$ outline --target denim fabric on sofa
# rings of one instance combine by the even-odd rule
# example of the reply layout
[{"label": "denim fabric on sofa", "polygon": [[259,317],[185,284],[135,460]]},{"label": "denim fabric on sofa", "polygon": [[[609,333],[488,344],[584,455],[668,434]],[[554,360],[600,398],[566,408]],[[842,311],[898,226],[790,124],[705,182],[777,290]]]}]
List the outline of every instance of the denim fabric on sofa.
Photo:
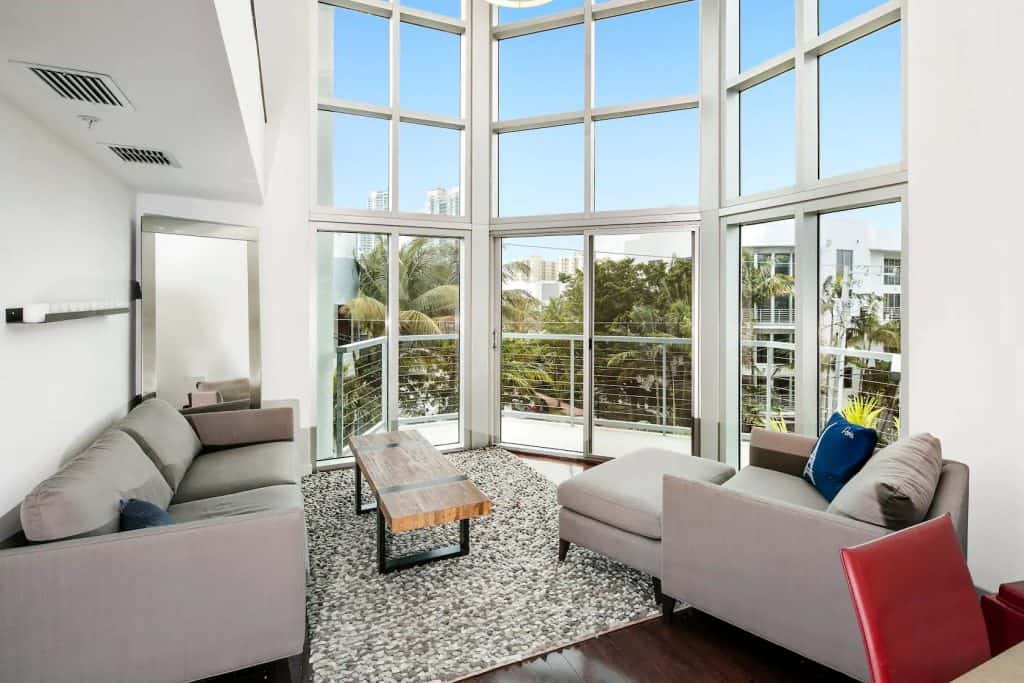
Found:
[{"label": "denim fabric on sofa", "polygon": [[[189,681],[301,654],[305,635],[306,539],[291,408],[278,408],[199,414],[185,418],[168,404],[156,399],[145,402],[29,494],[20,508],[26,545],[0,550],[0,671],[17,681]],[[118,504],[126,498],[138,498],[165,508],[175,524],[118,533]]]}]

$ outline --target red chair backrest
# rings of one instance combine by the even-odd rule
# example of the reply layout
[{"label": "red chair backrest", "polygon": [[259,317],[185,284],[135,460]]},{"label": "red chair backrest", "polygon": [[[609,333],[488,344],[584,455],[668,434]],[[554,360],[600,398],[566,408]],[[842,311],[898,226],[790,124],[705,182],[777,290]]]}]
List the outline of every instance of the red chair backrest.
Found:
[{"label": "red chair backrest", "polygon": [[991,656],[986,630],[977,595],[949,515],[938,518],[859,546],[841,550],[841,556],[864,641],[872,679],[876,683],[945,683],[988,660]]}]

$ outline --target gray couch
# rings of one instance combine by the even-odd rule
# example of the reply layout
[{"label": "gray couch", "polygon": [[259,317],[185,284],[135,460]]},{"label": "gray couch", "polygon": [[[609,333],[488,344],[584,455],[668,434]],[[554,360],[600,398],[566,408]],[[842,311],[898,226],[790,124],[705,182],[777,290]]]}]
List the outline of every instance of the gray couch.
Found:
[{"label": "gray couch", "polygon": [[[305,635],[306,537],[290,407],[201,414],[185,418],[166,402],[154,399],[144,403],[29,494],[20,508],[25,544],[0,551],[0,678],[23,683],[145,681],[189,681],[301,654]],[[118,531],[119,500],[140,498],[165,508],[175,524],[132,531]]]},{"label": "gray couch", "polygon": [[[775,643],[862,681],[869,676],[862,640],[839,559],[839,549],[870,541],[891,532],[890,528],[853,519],[829,510],[829,503],[801,475],[816,439],[755,429],[750,444],[750,464],[737,474],[694,464],[708,462],[686,456],[638,452],[589,470],[560,485],[560,557],[565,558],[569,541],[601,552],[654,576],[663,610],[669,618],[677,599]],[[937,484],[925,520],[949,513],[966,554],[969,468],[959,462],[936,461]],[[634,522],[639,518],[647,520],[643,527]]]}]

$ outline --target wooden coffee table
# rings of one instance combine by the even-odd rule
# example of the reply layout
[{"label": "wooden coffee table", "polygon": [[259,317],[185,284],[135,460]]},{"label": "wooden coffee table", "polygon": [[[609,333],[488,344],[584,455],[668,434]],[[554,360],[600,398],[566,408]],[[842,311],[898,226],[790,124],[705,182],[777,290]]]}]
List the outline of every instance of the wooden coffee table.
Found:
[{"label": "wooden coffee table", "polygon": [[[377,522],[376,526],[378,569],[381,574],[438,560],[468,555],[469,551],[469,522],[471,518],[490,514],[492,507],[490,499],[416,430],[352,436],[350,446],[356,462],[355,473],[356,514],[362,514],[376,511]],[[456,521],[460,523],[460,543],[392,559],[387,558],[387,528],[394,534]],[[376,502],[363,506],[362,501],[362,481],[364,477],[373,490]]]}]

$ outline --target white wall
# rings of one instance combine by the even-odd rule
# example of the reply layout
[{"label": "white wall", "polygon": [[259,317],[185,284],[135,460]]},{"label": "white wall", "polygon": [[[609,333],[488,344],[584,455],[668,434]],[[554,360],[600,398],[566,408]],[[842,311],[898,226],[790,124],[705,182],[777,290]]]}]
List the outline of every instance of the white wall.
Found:
[{"label": "white wall", "polygon": [[157,396],[176,406],[184,406],[197,381],[220,381],[250,377],[247,241],[164,234],[156,234],[154,250],[156,313],[155,327]]},{"label": "white wall", "polygon": [[214,0],[215,7],[242,119],[254,164],[257,170],[257,179],[262,190],[265,184],[264,159],[265,147],[265,131],[262,86],[260,79],[260,57],[253,27],[253,17],[250,0]]},{"label": "white wall", "polygon": [[911,0],[908,15],[909,262],[907,266],[909,309],[909,427],[915,431],[928,430],[941,437],[945,457],[966,462],[971,466],[970,563],[975,582],[986,589],[1024,576],[1024,342],[1021,261],[1024,250],[1024,233],[1015,199],[1020,196],[1024,155],[1024,92],[1018,75],[1024,59],[1020,30],[1024,23],[1024,4],[1014,0],[967,3],[957,0]]},{"label": "white wall", "polygon": [[[15,307],[26,303],[89,300],[127,300],[129,289],[134,193],[42,128],[0,96],[0,250],[0,307]],[[130,322],[127,314],[34,326],[0,324],[0,492],[0,540],[20,528],[16,509],[25,494],[126,412],[130,394]]]}]

